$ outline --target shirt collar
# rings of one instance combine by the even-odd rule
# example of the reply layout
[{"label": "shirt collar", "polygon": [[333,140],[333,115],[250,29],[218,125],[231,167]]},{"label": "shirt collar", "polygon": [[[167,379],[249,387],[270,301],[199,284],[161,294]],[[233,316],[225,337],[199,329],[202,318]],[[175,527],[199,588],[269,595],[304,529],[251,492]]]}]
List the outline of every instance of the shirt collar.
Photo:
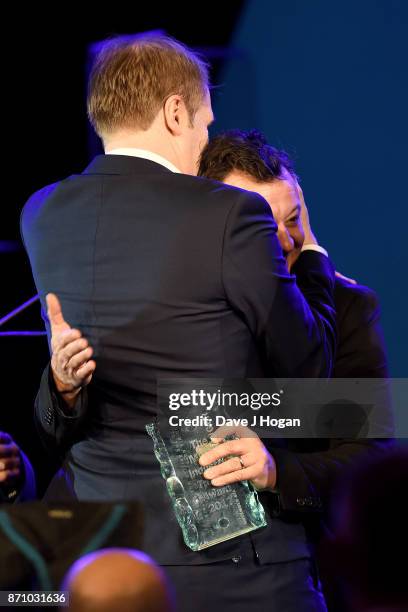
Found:
[{"label": "shirt collar", "polygon": [[143,149],[127,147],[122,148],[118,148],[108,151],[106,151],[105,155],[120,155],[137,157],[149,160],[157,163],[167,168],[171,171],[177,173],[182,173],[176,166],[166,159],[160,155],[150,151]]}]

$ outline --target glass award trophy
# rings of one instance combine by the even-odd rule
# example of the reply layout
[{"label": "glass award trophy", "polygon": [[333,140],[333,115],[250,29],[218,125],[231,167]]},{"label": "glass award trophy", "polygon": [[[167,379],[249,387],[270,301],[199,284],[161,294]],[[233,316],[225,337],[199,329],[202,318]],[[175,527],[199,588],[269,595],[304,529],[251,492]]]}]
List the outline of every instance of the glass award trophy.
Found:
[{"label": "glass award trophy", "polygon": [[257,492],[248,480],[220,487],[213,486],[210,480],[203,478],[203,472],[210,466],[202,467],[198,462],[200,455],[217,445],[211,441],[205,429],[181,427],[167,429],[165,434],[161,431],[158,423],[153,423],[146,426],[147,431],[153,440],[155,454],[160,464],[161,472],[166,484],[178,522],[181,528],[186,545],[194,551],[198,551],[257,529],[266,526],[264,509],[258,499]]}]

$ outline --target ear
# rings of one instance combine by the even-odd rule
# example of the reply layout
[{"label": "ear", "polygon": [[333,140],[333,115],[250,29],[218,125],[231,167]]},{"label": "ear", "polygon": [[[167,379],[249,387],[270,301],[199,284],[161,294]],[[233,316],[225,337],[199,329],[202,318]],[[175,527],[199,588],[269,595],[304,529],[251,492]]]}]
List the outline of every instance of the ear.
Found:
[{"label": "ear", "polygon": [[182,134],[185,128],[187,115],[187,110],[181,95],[175,94],[168,97],[165,102],[163,108],[164,114],[164,118],[166,126],[173,135],[178,136]]}]

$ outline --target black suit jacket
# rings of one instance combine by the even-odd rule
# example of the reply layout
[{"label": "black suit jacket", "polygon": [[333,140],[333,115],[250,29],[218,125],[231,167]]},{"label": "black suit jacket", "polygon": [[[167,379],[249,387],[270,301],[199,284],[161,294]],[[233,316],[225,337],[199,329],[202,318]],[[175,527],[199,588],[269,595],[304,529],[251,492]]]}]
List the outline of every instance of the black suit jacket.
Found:
[{"label": "black suit jacket", "polygon": [[[277,466],[280,516],[302,513],[306,519],[308,515],[326,512],[331,490],[344,469],[368,454],[380,452],[390,447],[393,443],[393,439],[317,439],[287,440],[286,448],[272,449]],[[365,286],[355,285],[341,278],[336,277],[334,294],[338,343],[333,371],[333,378],[370,378],[387,379],[389,375],[385,344],[380,321],[380,308],[378,299],[374,291]],[[384,404],[384,414],[387,423],[392,423],[391,404]]]},{"label": "black suit jacket", "polygon": [[[239,538],[196,554],[184,546],[145,426],[156,414],[156,383],[158,378],[194,377],[223,378],[322,376],[330,375],[335,345],[335,318],[333,304],[334,271],[327,257],[317,252],[303,252],[295,267],[299,289],[294,276],[288,275],[270,209],[260,196],[213,181],[175,173],[151,161],[129,156],[98,156],[81,175],[72,176],[33,195],[22,212],[22,233],[44,310],[46,294],[51,291],[59,295],[66,321],[81,330],[94,348],[97,368],[92,382],[73,412],[67,415],[52,395],[48,370],[44,374],[36,409],[41,433],[47,445],[67,449],[63,470],[51,486],[50,495],[60,495],[64,487],[79,499],[94,500],[141,499],[146,506],[145,548],[161,563],[201,563],[231,557],[239,547]],[[285,561],[308,555],[308,546],[302,524],[288,524],[270,518],[268,526],[257,534],[257,555],[267,561]]]}]

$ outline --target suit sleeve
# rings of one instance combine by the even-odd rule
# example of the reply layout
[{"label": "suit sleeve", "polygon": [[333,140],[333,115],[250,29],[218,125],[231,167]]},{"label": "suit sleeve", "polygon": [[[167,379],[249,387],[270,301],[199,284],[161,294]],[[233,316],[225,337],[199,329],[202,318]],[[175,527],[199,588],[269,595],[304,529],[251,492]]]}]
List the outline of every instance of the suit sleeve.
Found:
[{"label": "suit sleeve", "polygon": [[63,455],[65,449],[69,447],[70,443],[81,426],[86,416],[87,410],[87,392],[86,388],[81,390],[73,409],[66,410],[62,399],[54,386],[50,364],[48,364],[44,371],[41,379],[40,386],[35,402],[35,418],[38,431],[41,439],[45,447],[51,452]]},{"label": "suit sleeve", "polygon": [[269,375],[277,377],[328,377],[331,372],[336,341],[333,293],[334,285],[334,270],[328,258],[319,252],[307,251],[301,254],[294,269],[296,276],[288,273],[285,260],[277,236],[277,227],[268,204],[263,198],[255,194],[243,193],[230,212],[227,220],[223,246],[222,273],[224,288],[230,304],[245,321],[256,340]]},{"label": "suit sleeve", "polygon": [[[326,509],[332,488],[336,480],[357,462],[387,450],[395,444],[393,439],[374,439],[333,439],[327,441],[329,448],[320,452],[299,452],[289,449],[270,449],[277,465],[277,485],[280,511],[284,513],[288,511],[314,512]],[[352,300],[340,325],[338,354],[334,370],[337,378],[386,378],[388,374],[387,360],[380,320],[379,304],[375,294],[368,290],[358,295]],[[393,423],[391,403],[387,394],[383,403],[384,423]]]},{"label": "suit sleeve", "polygon": [[[46,449],[52,454],[62,457],[65,451],[69,446],[75,434],[80,427],[85,417],[88,401],[88,393],[87,388],[82,389],[78,397],[73,409],[67,410],[61,396],[54,385],[50,362],[45,369],[41,378],[39,390],[35,402],[35,421],[39,435]],[[51,329],[47,313],[43,307],[41,307],[41,315],[46,328],[49,347],[51,353]]]},{"label": "suit sleeve", "polygon": [[342,332],[338,334],[340,339],[333,374],[337,378],[352,377],[377,378],[387,378],[389,374],[385,343],[380,321],[380,306],[376,293],[366,287],[360,292],[356,292],[354,298],[350,303],[339,324]]}]

